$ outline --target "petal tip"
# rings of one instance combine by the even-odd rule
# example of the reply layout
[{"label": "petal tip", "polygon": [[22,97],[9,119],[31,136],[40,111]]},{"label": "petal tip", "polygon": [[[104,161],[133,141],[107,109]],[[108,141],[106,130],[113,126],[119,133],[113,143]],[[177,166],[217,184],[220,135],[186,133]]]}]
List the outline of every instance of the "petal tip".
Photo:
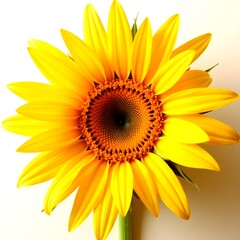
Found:
[{"label": "petal tip", "polygon": [[36,39],[31,39],[29,40],[28,41],[28,47],[26,48],[34,47],[37,41]]},{"label": "petal tip", "polygon": [[152,214],[155,215],[153,216],[157,218],[159,215],[159,208],[155,208],[153,212],[152,210]]},{"label": "petal tip", "polygon": [[29,145],[25,143],[27,142],[24,143],[17,148],[16,151],[17,152],[22,152],[20,153],[24,152],[28,152],[28,151],[27,147],[28,149],[27,145]]},{"label": "petal tip", "polygon": [[17,148],[16,151],[17,152],[22,152],[22,146],[21,146]]},{"label": "petal tip", "polygon": [[49,203],[48,201],[47,203],[45,199],[43,211],[48,215],[51,215],[52,210],[56,207],[52,207]]},{"label": "petal tip", "polygon": [[188,212],[184,212],[186,213],[183,213],[182,217],[181,215],[182,219],[187,220],[191,219],[190,218],[190,213]]},{"label": "petal tip", "polygon": [[88,4],[87,4],[85,8],[88,9],[93,9],[94,8],[92,4],[90,3]]},{"label": "petal tip", "polygon": [[213,169],[214,171],[219,172],[222,170],[220,168],[218,164],[217,166],[216,164],[215,169]]},{"label": "petal tip", "polygon": [[205,39],[210,41],[212,37],[212,34],[211,33],[207,33],[202,36],[205,36]]},{"label": "petal tip", "polygon": [[189,220],[190,218],[190,209],[187,201],[186,204],[183,208],[182,215],[181,213],[181,218],[185,220]]},{"label": "petal tip", "polygon": [[20,188],[25,187],[25,186],[22,180],[20,179],[19,179],[17,184],[17,188]]},{"label": "petal tip", "polygon": [[6,85],[8,89],[12,91],[13,86],[14,88],[14,83],[10,83]]},{"label": "petal tip", "polygon": [[129,208],[123,208],[119,210],[119,213],[123,216],[121,217],[125,217],[127,215]]},{"label": "petal tip", "polygon": [[5,118],[2,122],[2,127],[4,130],[8,130],[7,129],[8,117],[6,120]]},{"label": "petal tip", "polygon": [[63,34],[64,35],[68,33],[68,31],[62,28],[61,27],[60,32],[63,38]]},{"label": "petal tip", "polygon": [[208,168],[208,169],[216,172],[220,172],[221,171],[220,167],[216,161],[214,161],[213,163],[212,161],[211,167]]},{"label": "petal tip", "polygon": [[176,13],[178,14],[174,14],[173,17],[172,15],[173,21],[179,22],[180,20],[180,14]]},{"label": "petal tip", "polygon": [[68,231],[71,232],[74,230],[75,230],[76,226],[75,227],[74,223],[69,221],[68,227]]},{"label": "petal tip", "polygon": [[42,210],[48,215],[50,216],[51,215],[51,211],[47,211],[46,209]]}]

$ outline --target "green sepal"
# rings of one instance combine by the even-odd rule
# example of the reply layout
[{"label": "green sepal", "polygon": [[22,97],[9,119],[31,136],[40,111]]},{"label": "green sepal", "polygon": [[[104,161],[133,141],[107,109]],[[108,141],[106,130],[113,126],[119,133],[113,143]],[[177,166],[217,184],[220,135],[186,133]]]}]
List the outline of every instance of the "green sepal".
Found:
[{"label": "green sepal", "polygon": [[180,169],[179,165],[176,164],[170,161],[166,161],[169,166],[177,176],[181,177],[186,181],[189,183],[199,191],[200,191],[200,190],[197,184],[191,179]]},{"label": "green sepal", "polygon": [[134,22],[131,30],[132,32],[132,38],[134,41],[135,36],[137,32],[137,23],[138,13],[135,19],[134,17]]},{"label": "green sepal", "polygon": [[193,186],[199,191],[200,191],[200,190],[197,184],[191,179],[180,169],[179,165],[175,163],[170,160],[165,158],[162,156],[154,149],[153,152],[154,153],[163,159],[168,165],[172,170],[174,173],[176,175],[182,178]]},{"label": "green sepal", "polygon": [[217,66],[220,64],[218,63],[213,66],[206,70],[204,71],[208,73],[209,72]]},{"label": "green sepal", "polygon": [[75,62],[74,58],[69,54],[67,54],[70,59]]},{"label": "green sepal", "polygon": [[[56,209],[55,208],[58,206],[55,206],[52,210],[52,211]],[[41,211],[41,212],[45,212],[43,208]]]}]

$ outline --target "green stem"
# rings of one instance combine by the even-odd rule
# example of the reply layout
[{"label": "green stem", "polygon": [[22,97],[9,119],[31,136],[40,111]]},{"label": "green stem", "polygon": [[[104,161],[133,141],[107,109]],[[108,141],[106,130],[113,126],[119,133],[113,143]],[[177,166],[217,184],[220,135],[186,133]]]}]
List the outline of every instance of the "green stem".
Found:
[{"label": "green stem", "polygon": [[119,219],[119,240],[132,240],[131,222],[131,215],[132,209],[132,205],[131,205],[128,212],[126,216],[124,218],[120,213],[118,217]]}]

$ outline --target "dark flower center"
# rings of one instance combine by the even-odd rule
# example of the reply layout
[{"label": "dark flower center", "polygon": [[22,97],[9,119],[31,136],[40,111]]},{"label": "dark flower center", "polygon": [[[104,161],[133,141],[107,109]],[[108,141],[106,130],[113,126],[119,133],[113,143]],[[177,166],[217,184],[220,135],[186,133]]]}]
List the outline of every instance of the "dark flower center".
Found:
[{"label": "dark flower center", "polygon": [[109,124],[117,131],[124,131],[128,130],[131,126],[132,120],[131,112],[123,107],[125,102],[118,99],[117,103],[109,103],[108,108],[104,109],[107,111],[103,113],[106,115],[106,119],[110,120],[109,121]]}]

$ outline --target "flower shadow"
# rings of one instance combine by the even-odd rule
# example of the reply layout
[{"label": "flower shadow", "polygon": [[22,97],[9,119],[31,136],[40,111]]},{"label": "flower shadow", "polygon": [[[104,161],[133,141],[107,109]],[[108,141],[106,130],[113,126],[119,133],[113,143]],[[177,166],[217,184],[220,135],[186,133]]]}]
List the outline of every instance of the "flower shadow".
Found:
[{"label": "flower shadow", "polygon": [[140,240],[141,238],[142,232],[141,232],[143,228],[142,225],[143,225],[143,221],[146,210],[147,211],[145,207],[143,207],[143,205],[141,201],[137,197],[133,196],[132,209],[132,238],[133,240],[136,239]]}]

